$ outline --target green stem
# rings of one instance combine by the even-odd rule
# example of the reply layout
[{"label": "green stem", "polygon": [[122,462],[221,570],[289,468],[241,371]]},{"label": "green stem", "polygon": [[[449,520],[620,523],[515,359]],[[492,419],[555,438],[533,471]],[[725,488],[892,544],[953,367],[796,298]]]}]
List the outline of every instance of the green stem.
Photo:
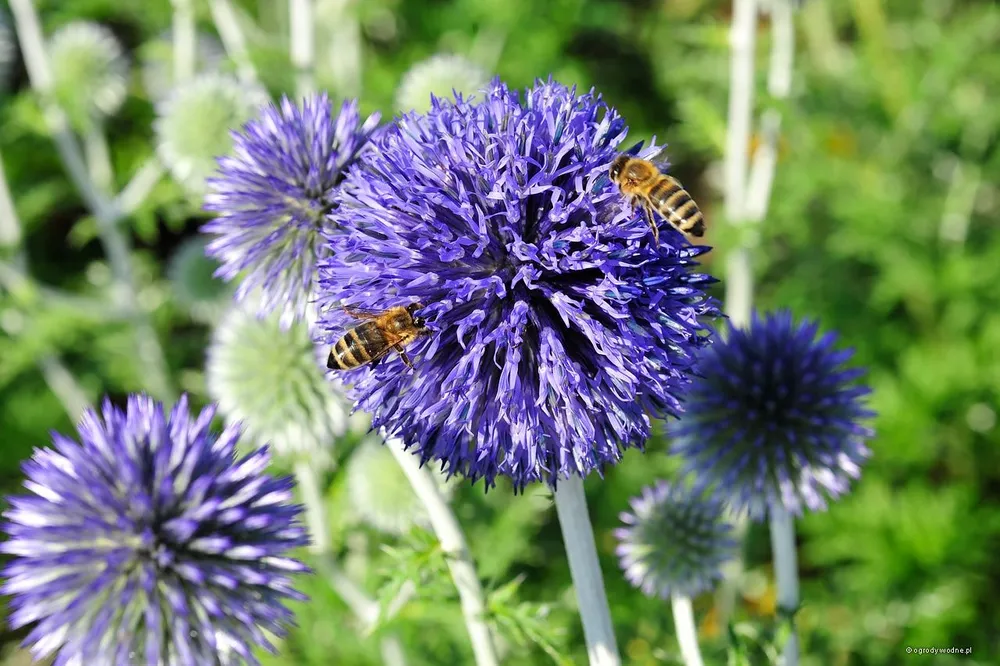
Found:
[{"label": "green stem", "polygon": [[571,574],[578,601],[578,605],[588,652],[590,666],[620,666],[621,660],[616,640],[592,527],[588,512],[582,479],[575,475],[565,480],[560,480],[554,495],[557,512]]},{"label": "green stem", "polygon": [[458,595],[477,666],[495,666],[499,663],[492,637],[484,616],[486,611],[485,596],[463,533],[455,515],[430,472],[421,466],[416,455],[403,449],[403,443],[397,439],[388,439],[385,444],[393,454],[410,483],[417,497],[426,509],[430,522],[445,555]]}]

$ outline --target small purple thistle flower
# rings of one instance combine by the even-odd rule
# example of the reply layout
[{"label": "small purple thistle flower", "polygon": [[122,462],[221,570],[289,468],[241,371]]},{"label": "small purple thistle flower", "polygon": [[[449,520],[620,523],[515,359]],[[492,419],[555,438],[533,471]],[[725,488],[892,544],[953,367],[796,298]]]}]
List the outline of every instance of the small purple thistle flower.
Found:
[{"label": "small purple thistle flower", "polygon": [[875,433],[860,422],[874,416],[861,399],[872,391],[854,382],[866,373],[863,369],[848,369],[842,366],[853,356],[853,350],[835,351],[836,334],[829,332],[817,340],[818,322],[805,322],[797,326],[788,310],[763,317],[755,314],[747,330],[733,329],[725,342],[718,342],[705,352],[698,366],[699,378],[687,394],[683,419],[669,430],[674,439],[671,451],[686,459],[685,469],[706,484],[713,483],[736,510],[746,510],[755,521],[765,518],[767,507],[777,505],[796,515],[801,514],[803,507],[813,511],[826,509],[826,497],[835,498],[846,492],[870,453],[865,444]]},{"label": "small purple thistle flower", "polygon": [[172,664],[191,666],[225,663],[259,663],[250,651],[255,644],[273,650],[264,630],[282,636],[292,617],[283,600],[306,598],[292,588],[290,574],[307,571],[301,563],[286,556],[288,549],[307,544],[305,529],[296,522],[301,508],[291,503],[292,479],[267,476],[268,453],[261,449],[237,460],[235,450],[240,431],[232,426],[217,437],[208,431],[215,409],[208,408],[192,418],[184,395],[165,419],[163,405],[143,395],[129,397],[125,412],[104,401],[102,418],[93,410],[85,413],[79,426],[80,444],[57,433],[53,435],[54,449],[39,449],[24,466],[29,494],[10,498],[4,528],[9,537],[0,550],[16,557],[4,570],[2,592],[13,596],[11,622],[15,628],[37,623],[26,639],[36,660],[55,654],[54,665],[101,664],[112,666]]},{"label": "small purple thistle flower", "polygon": [[366,146],[380,119],[375,113],[361,124],[357,101],[346,101],[336,117],[326,94],[307,98],[299,108],[284,96],[279,107],[268,105],[238,133],[234,133],[233,154],[219,158],[217,175],[207,181],[209,192],[205,198],[205,209],[220,214],[201,228],[203,232],[217,236],[207,245],[207,253],[223,263],[216,274],[228,281],[246,273],[235,295],[241,301],[256,287],[261,287],[261,315],[280,310],[284,324],[304,316],[311,297],[316,277],[316,262],[327,249],[319,234],[329,222],[328,213],[339,205],[341,183],[348,168]]},{"label": "small purple thistle flower", "polygon": [[[320,265],[318,328],[329,345],[355,322],[337,304],[373,310],[418,302],[430,333],[406,348],[416,368],[411,372],[394,353],[375,365],[343,373],[360,408],[373,413],[373,426],[399,437],[425,461],[441,461],[443,471],[494,485],[497,475],[509,476],[516,492],[529,483],[587,475],[621,459],[623,448],[642,448],[650,432],[650,417],[677,416],[697,350],[708,343],[709,328],[698,319],[718,313],[704,289],[714,279],[691,271],[708,247],[692,247],[666,224],[656,247],[642,213],[630,209],[607,172],[628,130],[622,118],[593,93],[581,94],[554,81],[538,82],[522,96],[495,79],[481,101],[435,99],[427,115],[407,114],[372,140],[373,148],[346,177],[344,202],[336,214],[339,233],[327,235],[329,249]],[[652,145],[642,155],[658,152]]]},{"label": "small purple thistle flower", "polygon": [[648,596],[666,599],[673,595],[692,597],[711,588],[721,577],[721,565],[737,556],[738,546],[732,525],[724,520],[725,506],[721,499],[690,490],[684,486],[661,481],[643,489],[639,496],[630,499],[632,513],[622,512],[619,517],[626,526],[613,531],[619,543],[616,549],[626,579]]}]

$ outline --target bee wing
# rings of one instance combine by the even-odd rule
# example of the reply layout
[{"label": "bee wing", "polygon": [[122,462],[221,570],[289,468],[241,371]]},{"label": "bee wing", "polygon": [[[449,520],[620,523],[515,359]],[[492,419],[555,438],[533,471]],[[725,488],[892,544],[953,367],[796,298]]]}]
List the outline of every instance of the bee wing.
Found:
[{"label": "bee wing", "polygon": [[355,307],[353,306],[341,306],[344,312],[356,319],[373,319],[385,314],[385,310],[373,310]]},{"label": "bee wing", "polygon": [[659,151],[647,159],[655,165],[656,167],[662,171],[666,171],[667,167],[669,166],[669,162],[667,152],[667,146],[663,146]]}]

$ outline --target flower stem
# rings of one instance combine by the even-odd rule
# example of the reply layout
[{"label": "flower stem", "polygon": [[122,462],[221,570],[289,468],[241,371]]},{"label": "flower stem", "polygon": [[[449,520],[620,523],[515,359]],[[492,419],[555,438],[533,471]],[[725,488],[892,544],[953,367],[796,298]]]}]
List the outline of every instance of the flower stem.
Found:
[{"label": "flower stem", "polygon": [[385,444],[393,454],[410,483],[417,497],[426,509],[430,522],[445,555],[457,591],[477,666],[495,666],[499,663],[491,634],[485,619],[485,596],[477,574],[463,533],[455,515],[440,491],[432,474],[420,465],[418,457],[404,449],[402,441],[390,437]]},{"label": "flower stem", "polygon": [[331,586],[359,618],[368,626],[375,621],[379,614],[378,604],[367,596],[365,592],[341,570],[331,552],[331,542],[319,471],[316,467],[305,461],[298,461],[293,468],[305,508],[306,521],[311,539],[310,549],[317,557],[319,564]]},{"label": "flower stem", "polygon": [[[10,268],[12,280],[0,279],[0,285],[9,290],[23,287],[28,281],[28,277],[22,277],[18,271],[28,271],[28,256],[21,244],[23,234],[20,220],[13,203],[3,164],[2,154],[0,154],[0,248],[5,247],[16,250],[14,260],[17,269]],[[85,392],[72,374],[55,354],[49,353],[42,355],[37,363],[44,379],[49,387],[62,404],[68,416],[75,422],[79,419],[85,409],[91,407],[90,402]],[[0,268],[4,268],[6,264],[0,263]]]},{"label": "flower stem", "polygon": [[315,553],[320,554],[330,552],[330,537],[326,517],[325,504],[320,487],[319,472],[315,466],[300,460],[294,464],[295,474],[305,507],[306,519],[309,532],[312,538],[310,549]]},{"label": "flower stem", "polygon": [[120,192],[115,201],[114,207],[122,217],[127,216],[134,212],[160,180],[164,172],[163,168],[157,158],[153,157],[147,160],[133,175],[131,179]]},{"label": "flower stem", "polygon": [[[364,590],[342,570],[332,553],[324,500],[320,485],[320,476],[316,467],[305,462],[297,462],[294,468],[295,474],[305,507],[307,524],[312,538],[311,550],[317,555],[318,565],[332,588],[362,623],[367,631],[371,630],[380,617],[379,603],[368,596]],[[406,666],[404,649],[398,637],[393,634],[380,639],[380,649],[386,666]]]},{"label": "flower stem", "polygon": [[361,31],[353,0],[330,0],[326,6],[328,23],[331,27],[328,41],[336,47],[336,57],[329,60],[334,87],[342,97],[355,97],[361,94],[362,80],[362,54]]},{"label": "flower stem", "polygon": [[757,17],[757,0],[733,0],[732,21],[729,38],[731,51],[727,130],[725,148],[724,175],[724,203],[727,220],[731,223],[742,221],[748,163],[748,151],[753,107],[755,44]]},{"label": "flower stem", "polygon": [[[776,107],[764,110],[761,119],[761,140],[754,154],[744,204],[744,213],[748,222],[761,222],[767,215],[778,157],[778,143],[782,114]],[[777,0],[771,7],[771,24],[772,36],[767,86],[770,97],[778,101],[786,99],[790,93],[793,68],[795,42],[794,37],[793,12],[790,0]]]},{"label": "flower stem", "polygon": [[[799,588],[793,518],[785,508],[777,503],[769,508],[770,530],[777,589],[777,604],[782,613],[792,616],[799,604]],[[783,666],[797,666],[799,653],[797,635],[793,623],[792,630],[784,649]]]},{"label": "flower stem", "polygon": [[949,186],[944,205],[939,227],[939,238],[944,241],[954,243],[959,245],[965,242],[981,181],[981,169],[977,164],[960,160],[956,160],[952,167]]},{"label": "flower stem", "polygon": [[[739,584],[744,574],[744,564],[742,554],[741,548],[734,557],[721,567],[722,580],[715,593],[715,604],[718,614],[718,622],[720,626],[726,626],[735,609]],[[736,543],[745,544],[749,521],[746,514],[736,514],[733,518],[734,536]]]},{"label": "flower stem", "polygon": [[[777,161],[777,149],[781,118],[780,112],[775,108],[767,109],[761,120],[761,142],[754,154],[752,166],[747,156],[753,110],[753,97],[757,0],[734,0],[731,33],[730,92],[725,163],[725,204],[728,221],[735,225],[761,222],[767,215]],[[772,5],[771,25],[773,33],[768,74],[768,90],[771,98],[786,99],[790,91],[793,67],[794,47],[793,9],[789,0],[776,0]],[[733,327],[744,327],[749,323],[753,305],[753,279],[751,250],[753,229],[749,229],[739,246],[733,249],[726,258],[725,310]],[[743,571],[742,559],[738,557],[724,567],[724,578],[717,595],[721,623],[725,624],[734,607],[738,581]],[[745,518],[740,518],[736,528],[741,541],[746,532]]]},{"label": "flower stem", "polygon": [[0,249],[7,248],[14,248],[19,246],[23,237],[21,226],[13,201],[7,181],[1,155],[0,157]]},{"label": "flower stem", "polygon": [[196,69],[196,51],[197,47],[195,19],[192,0],[172,0],[173,10],[172,26],[173,50],[173,82],[175,86],[183,83],[193,77]]},{"label": "flower stem", "polygon": [[250,57],[246,40],[232,4],[229,0],[210,0],[209,5],[211,14],[224,47],[226,51],[236,64],[237,76],[243,83],[256,85],[259,79],[255,68]]},{"label": "flower stem", "polygon": [[582,478],[572,476],[566,480],[560,480],[554,495],[556,507],[572,578],[576,592],[588,653],[590,666],[620,666],[621,658],[619,654],[592,527],[588,513]]},{"label": "flower stem", "polygon": [[[730,33],[731,56],[730,63],[729,99],[724,166],[724,205],[727,222],[733,226],[745,223],[748,153],[753,109],[755,46],[757,19],[757,0],[734,0]],[[749,323],[751,315],[753,280],[749,249],[742,242],[726,257],[726,275],[725,300],[727,313],[733,327],[742,327]]]},{"label": "flower stem", "polygon": [[406,660],[402,645],[398,637],[392,634],[381,641],[381,654],[383,662],[386,666],[406,666]]},{"label": "flower stem", "polygon": [[704,666],[697,639],[697,632],[694,621],[692,605],[690,597],[678,595],[672,595],[671,602],[675,627],[682,656],[685,666]]},{"label": "flower stem", "polygon": [[148,318],[140,309],[130,259],[130,240],[117,225],[122,216],[112,201],[102,194],[91,179],[79,146],[70,128],[66,113],[54,102],[52,76],[37,13],[32,0],[9,0],[30,83],[39,96],[46,121],[52,134],[57,150],[72,181],[96,219],[99,237],[107,255],[123,305],[131,312],[137,347],[137,354],[144,366],[150,392],[171,402],[176,399],[176,393],[170,380],[168,368],[160,343]]},{"label": "flower stem", "polygon": [[290,56],[292,64],[296,71],[296,85],[298,97],[303,98],[315,91],[314,74],[315,52],[315,10],[313,0],[290,0]]},{"label": "flower stem", "polygon": [[46,382],[53,394],[57,397],[72,421],[76,422],[91,405],[88,397],[74,376],[58,357],[53,354],[47,354],[38,359],[38,365]]},{"label": "flower stem", "polygon": [[104,197],[112,196],[114,185],[114,174],[111,161],[110,150],[104,131],[102,119],[96,118],[91,118],[83,135],[83,143],[85,160],[91,180]]}]

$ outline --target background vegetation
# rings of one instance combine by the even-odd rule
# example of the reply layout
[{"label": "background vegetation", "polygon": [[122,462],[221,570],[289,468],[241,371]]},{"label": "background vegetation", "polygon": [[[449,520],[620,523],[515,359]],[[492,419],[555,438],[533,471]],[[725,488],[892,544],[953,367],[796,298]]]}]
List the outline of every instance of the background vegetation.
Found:
[{"label": "background vegetation", "polygon": [[[877,431],[873,457],[851,495],[825,512],[799,522],[804,665],[990,664],[1000,652],[1000,436],[996,413],[1000,399],[1000,149],[1000,9],[990,0],[810,0],[796,16],[797,53],[792,94],[784,104],[781,149],[770,210],[754,249],[758,306],[787,307],[840,332],[870,370]],[[718,0],[318,0],[318,85],[336,98],[360,95],[362,110],[392,115],[400,79],[411,66],[436,53],[461,53],[517,87],[546,76],[600,91],[629,121],[636,139],[655,135],[671,144],[675,172],[699,200],[710,222],[708,270],[724,279],[726,251],[746,240],[726,228],[719,189],[727,100],[729,2]],[[37,285],[74,293],[111,311],[110,272],[90,214],[66,177],[13,41],[13,58],[0,103],[0,153],[24,235],[35,288],[0,283],[0,493],[18,492],[22,459],[74,424],[53,388],[52,359],[60,359],[90,400],[142,390],[147,370],[132,350],[129,321],[50,296]],[[460,486],[452,498],[484,579],[493,585],[493,606],[511,664],[584,663],[585,653],[554,509],[542,488],[516,498],[503,485],[494,492]],[[352,519],[342,474],[333,472],[328,492],[335,537],[348,568],[373,592],[418,572],[424,579],[416,599],[376,632],[400,635],[411,665],[470,663],[471,657],[452,588],[423,532],[391,539]],[[194,316],[166,266],[207,217],[180,186],[165,176],[126,220],[142,306],[165,345],[172,380],[206,403],[203,369],[211,318]],[[620,645],[629,664],[679,663],[668,604],[642,597],[619,576],[610,533],[631,494],[675,469],[663,441],[654,441],[645,456],[632,452],[621,466],[586,483]],[[139,75],[155,41],[172,23],[168,0],[37,0],[46,34],[74,20],[95,20],[114,30],[131,64],[125,105],[106,125],[117,192],[154,152],[154,101]],[[378,640],[363,637],[347,607],[316,577],[303,583],[313,601],[296,607],[300,626],[267,664],[379,664]],[[294,90],[285,1],[243,0],[235,3],[255,64],[272,95]],[[774,596],[766,525],[749,532],[736,619],[764,627],[774,615]],[[694,600],[707,663],[724,663],[727,636],[711,594]],[[905,647],[972,647],[972,657],[906,657]],[[768,35],[765,16],[760,25],[758,99],[762,99]],[[200,32],[216,34],[207,1],[194,0]],[[0,635],[11,663],[27,663],[16,647],[21,634]],[[346,461],[357,442],[349,437],[338,445],[337,458]],[[354,53],[361,67],[345,66]]]}]

